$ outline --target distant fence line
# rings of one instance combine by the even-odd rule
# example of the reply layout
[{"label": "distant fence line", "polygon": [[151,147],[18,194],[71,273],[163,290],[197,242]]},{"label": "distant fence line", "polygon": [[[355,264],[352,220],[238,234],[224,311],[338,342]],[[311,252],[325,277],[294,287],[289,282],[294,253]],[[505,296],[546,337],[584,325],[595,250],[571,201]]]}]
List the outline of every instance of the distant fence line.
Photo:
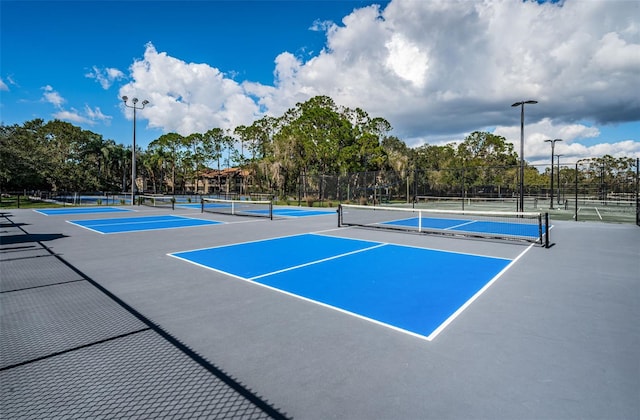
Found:
[{"label": "distant fence line", "polygon": [[[448,206],[478,205],[485,198],[485,206],[491,198],[500,209],[516,210],[519,193],[518,166],[496,167],[487,166],[451,168],[437,170],[421,169],[400,171],[387,170],[342,174],[316,174],[302,173],[298,177],[285,179],[253,175],[249,180],[225,186],[225,191],[205,195],[209,197],[233,199],[245,197],[255,199],[273,197],[288,204],[311,205],[318,203],[351,203],[372,205],[385,204],[407,204],[444,203],[450,198]],[[640,225],[639,169],[638,161],[635,168],[623,172],[587,171],[575,164],[562,166],[555,172],[552,190],[549,171],[542,172],[548,165],[527,168],[537,169],[529,178],[525,172],[524,193],[525,210],[533,210],[545,206],[567,211],[574,209],[574,218],[579,218],[581,208],[595,208],[597,212],[613,209],[628,211],[635,210],[634,219]],[[79,205],[114,205],[131,204],[131,192],[77,192],[23,191],[18,194],[64,204]],[[180,194],[198,200],[198,194]],[[16,194],[2,193],[5,198]]]}]

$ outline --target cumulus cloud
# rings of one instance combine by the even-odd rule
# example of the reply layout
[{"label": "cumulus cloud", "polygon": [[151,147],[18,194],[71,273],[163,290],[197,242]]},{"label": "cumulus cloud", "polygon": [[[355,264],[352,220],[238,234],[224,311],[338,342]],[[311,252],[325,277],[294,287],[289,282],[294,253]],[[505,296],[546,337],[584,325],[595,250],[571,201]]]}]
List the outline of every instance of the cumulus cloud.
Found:
[{"label": "cumulus cloud", "polygon": [[631,138],[599,148],[580,145],[580,141],[599,136],[598,126],[637,121],[640,114],[640,28],[636,18],[640,13],[640,2],[595,0],[587,2],[569,0],[553,3],[488,0],[481,2],[462,0],[392,0],[385,8],[375,5],[356,9],[339,22],[315,21],[309,29],[326,34],[325,49],[305,60],[285,51],[275,58],[274,86],[267,86],[249,81],[238,83],[219,71],[213,63],[187,63],[147,44],[143,60],[134,62],[130,70],[130,83],[120,88],[120,94],[148,99],[152,104],[143,112],[150,126],[185,134],[204,131],[213,127],[229,128],[249,123],[264,115],[278,116],[297,103],[318,95],[329,95],[340,105],[363,108],[371,115],[387,118],[394,128],[393,133],[412,146],[435,142],[459,141],[472,131],[493,129],[510,141],[519,142],[520,111],[509,106],[516,101],[536,99],[540,104],[527,107],[526,156],[541,159],[549,153],[545,138],[563,138],[566,151],[578,154],[608,151],[612,154],[627,153],[640,157],[640,142]]},{"label": "cumulus cloud", "polygon": [[65,101],[65,100],[58,92],[54,90],[52,86],[48,85],[43,87],[42,86],[43,94],[43,101],[47,102],[53,105],[57,108],[61,108]]},{"label": "cumulus cloud", "polygon": [[72,108],[71,110],[61,110],[53,114],[53,117],[60,120],[65,121],[71,122],[75,124],[85,124],[92,125],[93,121],[86,117],[81,115],[78,111]]},{"label": "cumulus cloud", "polygon": [[258,118],[258,106],[240,84],[226,77],[217,69],[207,64],[190,63],[168,56],[165,52],[159,53],[152,44],[147,44],[142,60],[134,62],[130,69],[132,81],[120,89],[120,96],[136,97],[148,100],[150,104],[143,114],[152,128],[160,128],[167,132],[175,132],[186,135],[197,132],[202,133],[214,127],[230,129],[242,124],[249,124]]},{"label": "cumulus cloud", "polygon": [[82,111],[73,108],[67,109],[61,109],[53,114],[53,117],[60,120],[70,122],[76,124],[82,124],[91,126],[95,125],[99,122],[109,124],[112,118],[111,116],[104,115],[101,111],[99,107],[93,108],[93,109],[86,104]]},{"label": "cumulus cloud", "polygon": [[68,121],[77,124],[95,125],[96,123],[101,122],[108,125],[113,117],[103,114],[99,107],[92,108],[88,105],[85,104],[84,110],[80,111],[74,108],[66,109],[65,110],[64,105],[67,101],[64,97],[51,86],[47,85],[41,89],[44,91],[42,101],[52,104],[57,110],[53,115],[54,118],[64,121]]},{"label": "cumulus cloud", "polygon": [[99,107],[92,108],[88,105],[85,105],[84,112],[87,117],[92,123],[99,122],[107,123],[107,124],[111,121],[112,117],[107,115],[103,114]]},{"label": "cumulus cloud", "polygon": [[98,66],[93,66],[91,71],[86,74],[85,73],[85,77],[94,79],[106,90],[110,88],[114,82],[122,79],[126,76],[123,72],[115,68],[106,68],[102,69],[97,67]]}]

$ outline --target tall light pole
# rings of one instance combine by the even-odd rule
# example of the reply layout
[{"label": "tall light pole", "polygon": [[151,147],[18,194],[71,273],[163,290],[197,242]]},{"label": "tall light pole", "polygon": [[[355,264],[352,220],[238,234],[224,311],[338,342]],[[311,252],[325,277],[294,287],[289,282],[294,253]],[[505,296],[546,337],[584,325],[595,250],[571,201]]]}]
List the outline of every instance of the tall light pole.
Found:
[{"label": "tall light pole", "polygon": [[554,209],[553,197],[554,183],[554,147],[556,142],[562,141],[562,139],[548,139],[544,141],[547,142],[551,143],[551,175],[550,196],[550,209]]},{"label": "tall light pole", "polygon": [[564,155],[560,154],[556,154],[557,162],[557,172],[558,170],[557,177],[557,203],[558,205],[562,204],[561,201],[561,194],[560,173],[560,157]]},{"label": "tall light pole", "polygon": [[128,98],[127,96],[123,96],[122,99],[125,106],[133,109],[133,133],[132,156],[132,179],[131,194],[132,198],[131,203],[133,206],[135,203],[135,196],[136,174],[136,160],[135,156],[136,144],[136,111],[141,110],[150,102],[146,100],[141,101],[141,106],[137,107],[138,98],[131,98],[132,105],[127,104]]},{"label": "tall light pole", "polygon": [[521,106],[521,130],[520,153],[520,168],[519,191],[519,196],[520,194],[519,203],[519,211],[524,212],[524,104],[537,104],[539,101],[532,100],[523,101],[517,102],[511,105],[513,107]]},{"label": "tall light pole", "polygon": [[575,207],[574,220],[578,222],[578,212],[579,208],[578,203],[578,195],[579,197],[578,190],[579,186],[578,177],[578,172],[579,166],[582,162],[587,161],[590,159],[580,159],[576,161],[575,166]]}]

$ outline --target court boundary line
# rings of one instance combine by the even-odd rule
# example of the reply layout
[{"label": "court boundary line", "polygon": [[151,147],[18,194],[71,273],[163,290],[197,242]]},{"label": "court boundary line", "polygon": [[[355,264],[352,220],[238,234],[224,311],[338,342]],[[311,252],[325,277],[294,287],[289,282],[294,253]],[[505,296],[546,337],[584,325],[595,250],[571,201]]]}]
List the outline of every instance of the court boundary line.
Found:
[{"label": "court boundary line", "polygon": [[[130,230],[115,232],[102,232],[92,228],[82,225],[70,220],[66,220],[67,223],[98,233],[105,235],[121,234],[126,233],[152,232],[154,231],[178,229],[202,227],[219,225],[227,223],[222,221],[203,219],[193,218],[176,215],[168,215],[166,216],[182,219],[201,220],[209,223],[198,225],[179,226],[169,227],[163,227],[155,229],[142,229]],[[112,226],[132,224],[139,224],[137,223],[109,223],[107,224],[102,224],[99,226]],[[155,223],[152,221],[148,221],[140,223]],[[143,216],[139,218],[152,217],[156,217],[154,216]],[[100,220],[109,220],[107,219],[97,219]],[[92,220],[91,218],[86,220]]]},{"label": "court boundary line", "polygon": [[522,257],[532,248],[533,248],[535,244],[531,244],[517,256],[479,290],[462,305],[428,336],[429,341],[433,340],[439,334],[449,325],[467,308],[474,302],[505,273]]},{"label": "court boundary line", "polygon": [[[317,232],[306,232],[304,233],[296,233],[288,235],[278,236],[262,239],[250,240],[246,241],[214,246],[176,251],[172,253],[181,253],[200,251],[227,247],[236,245],[240,245],[247,244],[263,242],[274,240],[307,235],[316,235]],[[361,239],[351,238],[345,238],[334,236],[317,234],[319,236],[328,236],[334,238],[377,244],[383,243],[379,241],[374,241]],[[247,223],[251,221],[247,221],[242,223]],[[239,221],[234,223],[240,223]],[[167,253],[167,255],[171,254],[171,253]]]},{"label": "court boundary line", "polygon": [[404,329],[351,311],[345,309],[312,299],[290,292],[261,283],[249,280],[244,278],[239,278],[242,280],[271,290],[295,298],[333,310],[380,326],[405,334],[410,335],[416,338],[427,341],[432,341],[427,336]]},{"label": "court boundary line", "polygon": [[[465,226],[476,224],[480,222],[484,222],[505,225],[514,225],[511,223],[496,221],[470,220],[427,217],[416,217],[397,219],[385,222],[378,222],[370,223],[363,226],[370,226],[374,228],[378,225],[385,225],[398,226],[397,230],[402,230],[401,227],[406,227],[409,232],[422,233],[437,233],[446,231],[449,232],[455,232],[454,235],[458,233],[479,234],[485,233],[498,235],[498,232],[487,232],[461,229]],[[465,222],[443,228],[442,229],[426,226],[422,222],[423,219],[428,220],[440,220],[455,221],[459,220]],[[501,233],[502,237],[511,240],[520,240],[525,241],[525,238],[538,238],[538,235],[533,236],[529,235],[524,235],[509,233]],[[418,220],[418,226],[400,224],[399,222]],[[518,224],[516,225],[528,226],[528,224]],[[480,235],[483,237],[489,237],[491,236]],[[355,226],[344,226],[347,227],[357,227]],[[414,227],[416,229],[410,229]]]},{"label": "court boundary line", "polygon": [[[116,222],[117,218],[115,219],[95,219],[96,220],[104,220],[106,221],[113,220],[113,223],[102,223],[98,225],[103,226],[115,226],[119,225],[138,224],[148,224],[162,221],[160,220],[151,220],[136,222]],[[165,216],[147,216],[139,217],[138,219],[157,217],[178,217],[182,219],[186,219],[178,216],[168,215]],[[77,221],[72,221],[68,220],[68,222],[76,224]],[[88,219],[85,221],[90,221],[95,220],[93,219]],[[119,220],[124,220],[123,218]],[[82,224],[78,226],[83,226]]]},{"label": "court boundary line", "polygon": [[403,244],[395,242],[383,241],[377,241],[363,240],[355,238],[344,238],[339,236],[325,235],[322,232],[328,232],[337,231],[345,229],[351,229],[356,228],[353,226],[349,226],[347,227],[335,228],[314,232],[311,233],[316,234],[322,236],[327,236],[348,239],[360,240],[362,241],[383,243],[385,244],[406,247],[440,252],[444,252],[453,254],[462,255],[472,256],[505,260],[512,261],[512,258],[506,257],[502,257],[484,254],[471,253],[467,252],[446,250],[438,248]]},{"label": "court boundary line", "polygon": [[104,235],[106,234],[106,233],[84,226],[81,225],[76,223],[73,221],[69,220],[65,220],[65,222],[70,224],[87,230]]},{"label": "court boundary line", "polygon": [[[166,255],[189,263],[205,269],[229,276],[233,278],[238,279],[249,284],[254,285],[291,297],[298,299],[336,311],[383,327],[427,341],[431,341],[428,336],[410,331],[366,316],[316,300],[312,299],[275,287],[256,281],[213,268],[172,254]],[[387,245],[381,242],[376,248]],[[359,249],[357,252],[364,251]],[[371,248],[366,249],[370,250]]]},{"label": "court boundary line", "polygon": [[[166,255],[217,273],[224,275],[283,294],[331,309],[381,326],[431,342],[463,312],[487,290],[536,244],[531,244],[513,259],[508,258],[452,251],[386,242],[373,241],[327,235],[323,235],[321,232],[341,230],[343,228],[334,228],[316,232],[290,235],[273,238],[251,241],[214,247],[210,247],[184,251],[177,251],[176,253],[189,252],[228,247],[240,244],[265,242],[275,239],[300,236],[314,235],[332,238],[369,242],[377,245],[325,258],[248,278],[244,277],[190,260],[170,253]],[[428,335],[421,334],[374,319],[351,311],[265,284],[256,280],[270,276],[317,264],[355,254],[383,247],[387,245],[446,253],[509,261],[506,266],[486,283],[441,323]]]},{"label": "court boundary line", "polygon": [[[58,208],[40,209],[31,209],[35,212],[41,215],[48,216],[46,217],[53,216],[60,216],[76,214],[81,215],[79,214],[101,214],[101,213],[105,214],[123,212],[135,212],[138,210],[129,209],[125,209],[117,207],[108,206],[108,207],[97,207],[100,208],[109,208],[119,210],[117,211],[108,211],[100,212],[102,211],[93,212],[89,211],[87,213],[85,209],[93,207],[69,207],[69,209],[76,210],[85,210],[84,213],[81,211],[64,214],[62,210],[65,210],[65,207]],[[60,214],[51,214],[43,213],[42,210],[52,210],[54,211],[61,210],[61,211]]]}]

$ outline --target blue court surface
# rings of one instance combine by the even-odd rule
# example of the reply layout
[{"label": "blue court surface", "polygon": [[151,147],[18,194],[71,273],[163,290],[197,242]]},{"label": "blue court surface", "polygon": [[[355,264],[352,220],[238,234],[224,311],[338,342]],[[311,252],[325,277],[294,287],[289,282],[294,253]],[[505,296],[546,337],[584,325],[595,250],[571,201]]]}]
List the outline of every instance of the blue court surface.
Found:
[{"label": "blue court surface", "polygon": [[33,210],[35,211],[48,216],[59,215],[89,214],[98,213],[96,214],[105,213],[112,213],[127,212],[134,211],[128,209],[113,207],[70,207],[66,208]]},{"label": "blue court surface", "polygon": [[143,231],[182,228],[220,224],[221,222],[170,215],[152,216],[125,218],[116,218],[68,221],[70,223],[101,233],[108,234]]},{"label": "blue court surface", "polygon": [[203,267],[264,286],[329,307],[429,340],[433,338],[504,271],[513,260],[366,241],[326,236],[315,234],[305,234],[268,240],[174,253],[169,255]]},{"label": "blue court surface", "polygon": [[536,239],[540,237],[540,233],[538,224],[515,223],[505,222],[440,218],[428,217],[412,217],[412,218],[390,221],[382,224],[397,226],[402,226],[416,228],[420,227],[426,230],[431,229],[486,234],[506,235],[515,237],[532,238]]},{"label": "blue court surface", "polygon": [[[312,216],[333,215],[337,214],[335,210],[316,210],[300,208],[273,208],[273,216],[290,217],[307,217]],[[207,203],[207,208],[231,209],[231,204],[216,203]],[[268,209],[261,209],[257,208],[253,210],[242,210],[245,213],[260,215],[268,215]],[[195,209],[200,209],[202,204],[180,204],[176,203],[176,207]]]},{"label": "blue court surface", "polygon": [[315,210],[300,208],[273,208],[273,216],[294,217],[305,217],[312,216],[331,215],[335,215],[337,211],[325,210]]},{"label": "blue court surface", "polygon": [[197,203],[180,203],[176,202],[175,205],[175,207],[185,208],[196,209],[201,209],[201,204]]}]

